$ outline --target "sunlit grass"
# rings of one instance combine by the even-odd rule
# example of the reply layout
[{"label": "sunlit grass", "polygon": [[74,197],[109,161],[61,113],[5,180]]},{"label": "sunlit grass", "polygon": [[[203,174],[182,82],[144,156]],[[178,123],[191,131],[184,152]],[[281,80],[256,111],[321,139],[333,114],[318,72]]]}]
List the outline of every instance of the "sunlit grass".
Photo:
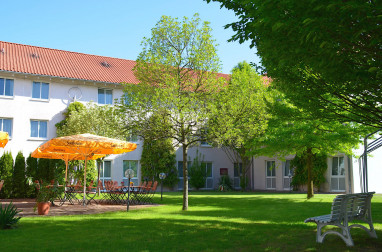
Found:
[{"label": "sunlit grass", "polygon": [[[38,218],[22,218],[17,229],[0,231],[0,251],[156,251],[317,251],[328,251],[361,250],[378,251],[382,246],[381,238],[372,240],[362,229],[352,229],[352,235],[356,246],[351,249],[347,248],[344,242],[337,236],[329,235],[323,244],[316,244],[315,240],[316,228],[314,224],[308,224],[302,223],[306,218],[329,213],[332,200],[336,195],[318,194],[311,200],[306,200],[305,194],[238,193],[198,192],[191,192],[189,199],[189,211],[182,211],[182,193],[165,193],[163,202],[160,202],[160,195],[156,195],[155,202],[163,205],[124,212],[113,212],[91,215],[84,215]],[[382,238],[382,195],[375,195],[372,202],[373,219],[378,236]]]}]

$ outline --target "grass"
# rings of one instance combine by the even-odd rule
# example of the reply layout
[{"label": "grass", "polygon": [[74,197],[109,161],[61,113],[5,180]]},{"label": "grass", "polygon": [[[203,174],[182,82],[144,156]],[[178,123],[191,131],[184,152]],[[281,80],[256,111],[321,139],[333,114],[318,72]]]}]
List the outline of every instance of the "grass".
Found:
[{"label": "grass", "polygon": [[[306,218],[329,213],[332,200],[336,195],[322,194],[316,194],[312,200],[306,200],[304,194],[243,193],[191,192],[189,198],[189,211],[181,211],[182,199],[181,193],[164,193],[164,205],[127,212],[116,212],[93,215],[29,218],[22,218],[17,228],[10,230],[0,230],[0,251],[7,251],[189,251],[348,251],[381,251],[382,245],[382,195],[374,195],[372,202],[373,219],[379,239],[370,238],[365,231],[358,228],[352,229],[352,236],[355,244],[354,248],[348,248],[338,236],[328,235],[322,245],[315,242],[316,228],[315,224],[307,224],[303,222]],[[160,195],[156,194],[155,202],[160,203]]]}]

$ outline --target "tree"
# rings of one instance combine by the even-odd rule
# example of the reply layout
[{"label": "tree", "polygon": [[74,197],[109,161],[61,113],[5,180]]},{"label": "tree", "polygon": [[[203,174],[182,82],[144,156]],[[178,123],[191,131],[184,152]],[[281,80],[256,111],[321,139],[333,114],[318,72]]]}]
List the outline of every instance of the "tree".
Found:
[{"label": "tree", "polygon": [[25,159],[22,153],[23,152],[18,152],[15,161],[13,173],[13,185],[12,196],[16,198],[22,198],[26,196],[26,172],[25,170],[26,166]]},{"label": "tree", "polygon": [[[211,134],[216,143],[222,148],[233,163],[242,163],[241,180],[242,190],[247,188],[248,175],[252,162],[252,157],[261,146],[260,144],[256,145],[256,141],[266,130],[269,117],[264,99],[267,94],[267,89],[268,85],[265,79],[257,74],[254,68],[245,62],[241,62],[233,69],[228,88],[219,92],[215,105],[212,116],[208,123],[208,129],[207,133]],[[234,168],[239,170],[239,165]]]},{"label": "tree", "polygon": [[4,180],[4,184],[2,189],[0,192],[1,197],[10,198],[12,194],[12,183],[13,177],[12,179],[13,169],[13,158],[11,152],[4,152],[0,159],[0,176],[1,180]]},{"label": "tree", "polygon": [[296,107],[287,101],[282,93],[275,92],[269,101],[268,107],[271,111],[272,117],[269,122],[267,132],[262,139],[264,147],[259,151],[262,155],[271,156],[275,155],[282,158],[288,155],[293,154],[304,157],[306,166],[308,180],[307,187],[308,185],[307,199],[313,197],[313,179],[312,171],[314,164],[314,154],[334,155],[340,152],[348,155],[352,155],[352,149],[356,149],[361,142],[359,137],[367,132],[370,128],[352,123],[347,124],[335,121],[329,121],[317,119],[315,120],[301,120],[307,112],[305,110]]},{"label": "tree", "polygon": [[176,185],[178,181],[178,177],[176,169],[176,164],[175,151],[170,139],[156,140],[145,138],[141,158],[141,172],[142,178],[147,177],[151,179],[159,180],[159,173],[165,173],[167,177],[163,180],[163,184],[171,188],[172,188]]},{"label": "tree", "polygon": [[[210,116],[210,107],[217,90],[224,88],[223,79],[216,76],[220,69],[220,63],[216,53],[215,42],[211,36],[211,29],[207,21],[202,23],[197,14],[190,20],[185,17],[181,23],[175,18],[163,16],[153,29],[150,38],[144,38],[142,44],[143,48],[138,57],[134,72],[140,83],[138,85],[132,84],[126,86],[122,109],[125,114],[127,128],[132,130],[142,137],[151,135],[152,139],[171,139],[175,146],[181,146],[183,153],[183,176],[184,180],[183,197],[183,210],[188,210],[188,185],[187,154],[188,148],[202,140],[201,130]],[[148,119],[152,114],[156,114],[155,124],[151,123]]]},{"label": "tree", "polygon": [[231,27],[236,33],[230,40],[237,40],[241,43],[248,40],[251,42],[251,47],[256,46],[258,54],[261,58],[261,64],[280,90],[286,93],[294,104],[311,112],[314,116],[344,122],[356,122],[382,129],[381,84],[382,72],[381,68],[382,56],[381,16],[382,10],[380,1],[335,0],[315,1],[306,0],[300,1],[284,0],[280,1],[264,0],[235,1],[227,0],[205,0],[220,2],[222,6],[234,11],[239,18],[239,21],[226,25],[226,28]]},{"label": "tree", "polygon": [[204,165],[204,156],[201,155],[197,149],[196,154],[196,155],[189,169],[190,169],[189,173],[190,175],[190,182],[191,186],[197,190],[201,188],[205,187],[207,173],[206,175],[206,169]]},{"label": "tree", "polygon": [[30,154],[26,160],[26,176],[28,181],[27,185],[26,196],[29,197],[34,197],[36,192],[35,186],[31,183],[28,182],[34,182],[37,178],[38,161],[37,158],[33,158]]}]

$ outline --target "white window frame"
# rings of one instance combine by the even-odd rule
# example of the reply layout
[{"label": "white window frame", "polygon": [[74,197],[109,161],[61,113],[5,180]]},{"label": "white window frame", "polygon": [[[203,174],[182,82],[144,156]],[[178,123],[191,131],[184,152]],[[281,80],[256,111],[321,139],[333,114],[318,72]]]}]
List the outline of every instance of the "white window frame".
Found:
[{"label": "white window frame", "polygon": [[[10,99],[14,98],[14,90],[15,86],[14,83],[14,79],[0,77],[0,79],[4,79],[4,88],[3,93],[5,94],[1,95],[0,93],[0,98],[5,98]],[[6,86],[6,82],[7,80],[11,80],[12,82],[12,95],[6,95],[5,92]]]},{"label": "white window frame", "polygon": [[0,131],[4,131],[3,124],[3,120],[10,120],[11,122],[11,132],[8,132],[10,140],[12,138],[13,132],[13,118],[5,118],[1,117],[0,120]]},{"label": "white window frame", "polygon": [[[291,168],[291,160],[285,160],[285,162],[283,162],[283,189],[286,190],[291,190],[292,188],[291,183],[293,176],[293,168]],[[290,179],[289,177],[289,174],[285,174],[285,170],[287,166],[287,163],[289,163],[289,172],[291,175]],[[287,188],[285,181],[287,180],[289,181],[289,185]]]},{"label": "white window frame", "polygon": [[[205,185],[202,189],[213,189],[214,185],[213,172],[214,168],[213,170],[213,162],[209,161],[205,161],[201,162],[201,165],[204,165],[205,163],[205,170],[206,174]],[[207,164],[211,164],[211,176],[209,177],[207,177]],[[212,187],[207,187],[208,180],[212,180]]]},{"label": "white window frame", "polygon": [[[135,162],[136,164],[136,171],[133,178],[132,177],[130,181],[132,181],[136,187],[137,186],[138,186],[139,181],[138,176],[139,178],[138,174],[139,170],[139,160],[123,160],[122,173],[123,173],[122,177],[123,175],[123,180],[124,182],[128,180],[128,179],[129,178],[125,177],[124,170],[125,162]],[[131,165],[129,165],[128,169],[130,168],[131,170]],[[127,185],[127,183],[123,183],[126,185]],[[133,182],[135,181],[136,183]]]},{"label": "white window frame", "polygon": [[[243,172],[242,163],[240,162],[238,163],[234,163],[234,188],[239,189],[242,187],[240,185],[242,173]],[[235,176],[235,171],[236,167],[235,166],[237,164],[239,169],[238,171],[238,175],[240,176]],[[235,186],[235,180],[238,180],[238,186]]]},{"label": "white window frame", "polygon": [[[276,182],[277,184],[276,177],[276,164],[275,160],[266,160],[265,163],[265,176],[266,174],[265,188],[268,190],[275,190],[276,188]],[[274,176],[268,176],[268,162],[273,162],[274,164],[274,168],[270,171],[274,172]],[[270,180],[271,182],[271,187],[266,186],[268,185],[267,181]],[[273,181],[274,179],[275,183],[273,184],[272,180]]]},{"label": "white window frame", "polygon": [[[333,158],[332,156],[331,173],[331,184],[330,186],[331,192],[344,192],[346,191],[346,174],[345,161],[345,157],[343,156],[334,156]],[[333,175],[333,164],[335,159],[337,159],[337,163],[338,167],[337,172],[338,173],[337,175]],[[344,159],[343,160],[343,164],[344,174],[342,175],[340,175],[340,158]],[[333,179],[337,180],[337,189],[332,189],[332,185]],[[339,187],[340,187],[340,179],[343,179],[344,181],[344,187],[345,187],[342,191]]]},{"label": "white window frame", "polygon": [[[48,137],[49,130],[48,125],[49,127],[49,121],[47,120],[31,119],[30,120],[30,133],[29,135],[30,139],[42,140],[46,140]],[[46,130],[46,137],[40,137],[39,133],[40,131],[40,123],[42,122],[46,122],[47,125]],[[32,134],[32,121],[38,122],[38,136],[36,137],[31,136]]]},{"label": "white window frame", "polygon": [[[110,160],[105,160],[101,163],[102,167],[100,173],[100,180],[104,186],[104,181],[111,181],[112,179],[111,180],[112,166],[112,161]],[[106,177],[104,176],[105,172],[105,164],[106,162],[110,163],[110,177]]]},{"label": "white window frame", "polygon": [[[33,81],[32,83],[32,87],[31,100],[38,101],[49,101],[50,99],[50,93],[51,89],[50,87],[50,83],[46,82],[38,81]],[[47,84],[48,84],[48,98],[41,98],[42,94],[42,83]],[[33,98],[33,93],[34,83],[39,83],[39,96],[38,98],[34,97]]]},{"label": "white window frame", "polygon": [[[102,105],[112,105],[114,104],[113,93],[113,89],[102,88],[98,88],[97,93],[97,98],[98,104]],[[112,95],[111,103],[109,104],[110,103],[106,103],[106,91],[111,91],[111,97]],[[104,91],[104,99],[103,103],[100,102],[99,97],[99,91],[102,90]]]}]

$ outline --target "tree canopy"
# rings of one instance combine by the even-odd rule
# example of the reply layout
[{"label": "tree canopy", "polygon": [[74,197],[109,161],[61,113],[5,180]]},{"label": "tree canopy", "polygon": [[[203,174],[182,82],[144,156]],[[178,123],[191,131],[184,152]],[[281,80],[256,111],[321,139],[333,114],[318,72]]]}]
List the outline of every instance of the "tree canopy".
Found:
[{"label": "tree canopy", "polygon": [[298,106],[309,110],[313,116],[337,120],[343,122],[357,122],[382,129],[382,93],[381,84],[382,72],[381,68],[382,56],[382,34],[381,25],[382,1],[334,0],[315,1],[305,0],[300,1],[286,0],[277,1],[269,0],[205,0],[220,2],[222,6],[234,11],[240,20],[225,26],[233,29],[237,33],[229,40],[250,41],[252,47],[256,46],[258,54],[261,58],[261,64],[280,90],[284,91],[292,102]]},{"label": "tree canopy", "polygon": [[[204,139],[201,131],[210,115],[210,105],[217,90],[224,88],[224,80],[217,75],[220,69],[220,62],[216,52],[216,44],[211,35],[211,29],[208,22],[201,22],[197,14],[191,19],[185,18],[181,21],[164,15],[151,31],[151,37],[143,39],[141,52],[138,57],[134,72],[140,83],[138,84],[126,84],[125,96],[122,100],[122,109],[125,114],[127,128],[144,138],[149,135],[153,139],[163,139],[170,138],[175,146],[181,146],[183,153],[183,176],[184,180],[183,197],[183,210],[188,210],[188,186],[187,151],[189,147]],[[155,115],[155,123],[150,119],[151,115]]]}]

